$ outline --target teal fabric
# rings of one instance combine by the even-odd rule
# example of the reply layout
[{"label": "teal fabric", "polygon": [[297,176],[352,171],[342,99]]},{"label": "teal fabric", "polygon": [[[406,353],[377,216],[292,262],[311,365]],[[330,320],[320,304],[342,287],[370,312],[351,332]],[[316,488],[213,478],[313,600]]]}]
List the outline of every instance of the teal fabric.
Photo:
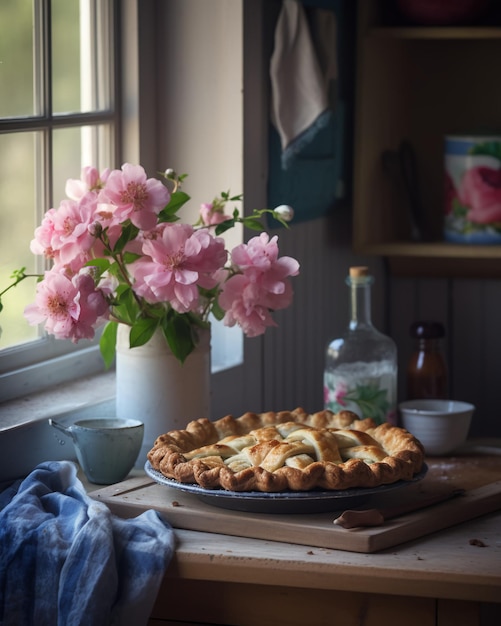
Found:
[{"label": "teal fabric", "polygon": [[[292,154],[283,155],[278,133],[270,121],[268,143],[269,167],[268,175],[267,206],[272,209],[283,204],[291,206],[294,210],[294,218],[290,226],[328,215],[341,203],[349,199],[351,183],[351,162],[353,85],[354,81],[355,17],[354,4],[351,0],[302,0],[306,10],[319,8],[335,11],[337,26],[338,81],[332,84],[331,107],[313,127],[308,130],[308,136],[298,138]],[[270,216],[267,223],[270,228],[280,228],[279,224]]]},{"label": "teal fabric", "polygon": [[[319,217],[328,213],[336,204],[344,167],[344,152],[343,148],[344,132],[344,106],[339,104],[336,111],[331,113],[326,123],[317,133],[314,139],[302,148],[289,163],[287,169],[282,168],[280,138],[275,128],[270,123],[269,136],[269,149],[270,153],[269,172],[268,205],[271,209],[282,204],[290,205],[294,210],[293,224]],[[277,227],[277,221],[270,217],[269,227]]]}]

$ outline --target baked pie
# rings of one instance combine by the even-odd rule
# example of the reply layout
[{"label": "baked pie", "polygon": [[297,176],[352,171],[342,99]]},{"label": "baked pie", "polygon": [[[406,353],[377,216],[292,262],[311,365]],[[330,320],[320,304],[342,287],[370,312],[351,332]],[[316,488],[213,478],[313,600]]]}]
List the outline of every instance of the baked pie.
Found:
[{"label": "baked pie", "polygon": [[252,491],[270,492],[349,489],[357,487],[368,488],[403,480],[409,480],[422,469],[424,458],[423,445],[406,430],[384,423],[377,426],[371,418],[359,419],[357,415],[349,411],[333,412],[326,410],[311,415],[299,408],[292,411],[257,413],[246,413],[237,419],[230,415],[213,422],[204,418],[191,421],[184,430],[174,430],[158,437],[147,456],[151,466],[165,476],[182,483],[195,483],[206,489],[222,489],[241,492]]}]

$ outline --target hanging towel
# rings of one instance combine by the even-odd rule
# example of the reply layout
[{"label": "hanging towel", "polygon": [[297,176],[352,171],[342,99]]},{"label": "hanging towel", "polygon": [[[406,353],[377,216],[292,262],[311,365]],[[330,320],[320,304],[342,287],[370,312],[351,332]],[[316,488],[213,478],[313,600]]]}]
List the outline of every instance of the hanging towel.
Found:
[{"label": "hanging towel", "polygon": [[[290,0],[283,0],[275,29],[275,46],[270,63],[272,95],[268,142],[268,166],[267,205],[271,208],[284,204],[294,208],[294,219],[291,226],[331,214],[335,208],[346,205],[350,191],[350,154],[352,138],[352,78],[354,70],[354,48],[355,4],[347,0],[304,0],[300,3]],[[269,228],[280,228],[279,223],[268,214],[267,219]],[[287,58],[284,42],[288,42],[293,54]],[[302,112],[306,118],[302,127],[298,122]],[[301,90],[301,85],[309,87]]]},{"label": "hanging towel", "polygon": [[[311,34],[307,17],[303,6],[296,0],[283,0],[275,31],[274,48],[270,62],[271,94],[271,120],[279,134],[282,151],[282,168],[287,169],[293,160],[315,137],[321,128],[326,126],[332,113],[329,103],[329,83],[337,74],[336,58],[327,58],[328,50],[335,50],[335,44],[322,47],[323,58],[319,59]],[[334,16],[331,12],[329,21],[322,23],[323,28],[322,37],[332,40],[335,35]]]},{"label": "hanging towel", "polygon": [[174,551],[173,529],[152,509],[135,518],[124,520],[113,515],[105,505],[90,498],[77,477],[75,464],[67,461],[42,463],[27,477],[0,493],[0,625],[5,626],[139,626],[147,624],[160,584]]}]

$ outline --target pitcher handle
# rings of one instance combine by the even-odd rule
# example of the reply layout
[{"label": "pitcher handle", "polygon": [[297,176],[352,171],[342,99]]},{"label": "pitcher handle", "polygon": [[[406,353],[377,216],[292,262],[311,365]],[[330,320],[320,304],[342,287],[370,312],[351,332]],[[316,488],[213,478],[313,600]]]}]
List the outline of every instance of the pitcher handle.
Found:
[{"label": "pitcher handle", "polygon": [[71,432],[69,428],[64,426],[60,423],[49,417],[48,421],[51,426],[59,430],[67,435],[71,436]]}]

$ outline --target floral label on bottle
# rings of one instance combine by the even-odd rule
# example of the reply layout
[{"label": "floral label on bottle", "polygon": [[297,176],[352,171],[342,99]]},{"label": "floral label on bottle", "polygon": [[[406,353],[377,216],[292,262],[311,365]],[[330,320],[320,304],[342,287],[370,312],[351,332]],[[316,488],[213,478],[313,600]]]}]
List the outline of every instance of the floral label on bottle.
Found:
[{"label": "floral label on bottle", "polygon": [[378,424],[385,422],[396,423],[395,395],[394,374],[388,371],[379,375],[354,375],[355,367],[346,366],[344,373],[340,367],[333,372],[326,371],[324,378],[324,407],[336,413],[343,410],[351,410],[361,418],[371,418]]},{"label": "floral label on bottle", "polygon": [[454,243],[487,244],[499,244],[501,240],[501,136],[468,137],[450,136],[445,138],[445,211],[444,234],[445,240]]}]

